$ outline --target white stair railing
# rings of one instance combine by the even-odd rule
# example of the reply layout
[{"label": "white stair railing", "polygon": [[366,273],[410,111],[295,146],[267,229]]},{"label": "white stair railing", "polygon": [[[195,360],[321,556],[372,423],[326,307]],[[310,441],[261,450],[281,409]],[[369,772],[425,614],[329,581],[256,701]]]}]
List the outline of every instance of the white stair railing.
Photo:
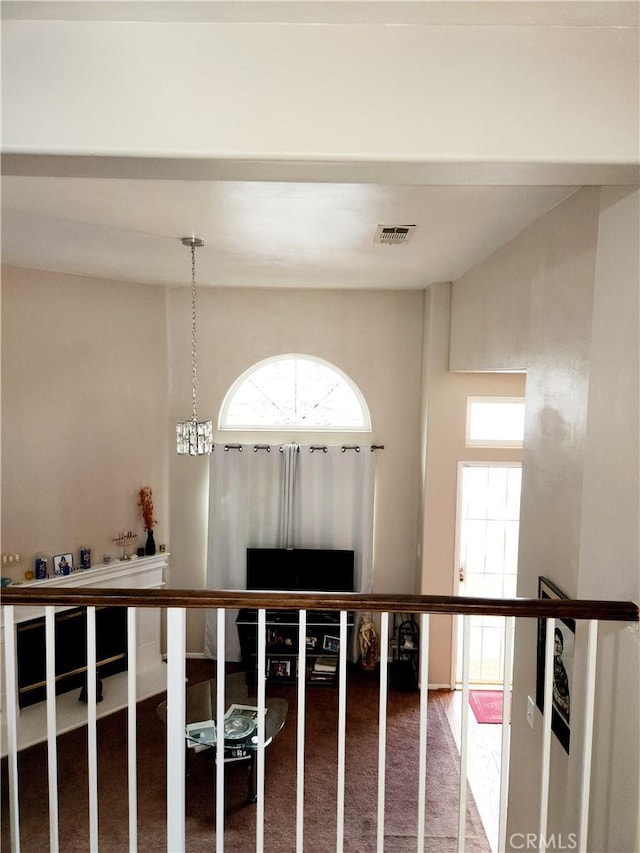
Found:
[{"label": "white stair railing", "polygon": [[[167,606],[167,851],[175,853],[185,850],[185,824],[186,606]],[[18,753],[20,722],[18,706],[15,609],[11,604],[3,606],[5,659],[4,663],[6,732],[12,853],[21,851]],[[56,733],[55,604],[45,602],[46,729],[50,851],[60,850],[58,802],[58,762]],[[598,619],[587,620],[583,733],[577,849],[588,850],[589,803],[595,700]],[[90,851],[97,853],[99,836],[97,720],[96,605],[87,605],[87,724]],[[339,609],[338,718],[336,769],[336,853],[342,853],[344,847],[347,702],[348,612]],[[554,635],[556,617],[546,615],[544,700],[541,739],[541,767],[539,781],[537,843],[542,850],[548,835]],[[138,846],[137,760],[136,739],[136,607],[128,606],[127,742],[129,817],[129,850],[136,853]],[[420,612],[419,701],[417,823],[416,850],[424,853],[427,792],[427,739],[429,628],[429,612]],[[255,851],[263,853],[265,823],[266,609],[258,607],[257,634],[257,700],[258,707]],[[385,834],[388,682],[389,610],[379,608],[381,640],[378,722],[378,769],[376,853],[385,853]],[[298,644],[295,851],[304,853],[305,708],[307,699],[306,668],[306,627],[309,608],[298,609]],[[515,614],[505,616],[505,643],[498,841],[498,853],[506,849],[510,744],[511,687]],[[463,676],[460,739],[460,783],[458,803],[458,851],[465,851],[469,714],[470,612],[463,614]],[[219,737],[216,749],[216,853],[224,852],[224,739]],[[217,679],[216,718],[223,719],[225,710],[225,679],[222,665]],[[226,606],[218,608],[218,652],[224,660]],[[147,604],[137,606],[159,606],[157,599]],[[637,621],[631,608],[629,620]]]}]

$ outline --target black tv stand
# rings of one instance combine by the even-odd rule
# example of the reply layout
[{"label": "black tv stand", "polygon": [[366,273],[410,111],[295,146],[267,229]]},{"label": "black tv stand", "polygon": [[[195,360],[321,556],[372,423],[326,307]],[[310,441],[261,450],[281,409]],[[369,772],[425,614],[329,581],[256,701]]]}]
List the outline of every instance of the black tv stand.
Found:
[{"label": "black tv stand", "polygon": [[[306,646],[305,680],[308,685],[336,685],[340,646],[339,627],[339,611],[308,611],[305,640]],[[266,678],[268,682],[296,682],[299,660],[299,612],[295,610],[266,610]],[[257,679],[257,609],[241,609],[236,620],[243,667]],[[348,613],[348,643],[353,629],[354,613]]]}]

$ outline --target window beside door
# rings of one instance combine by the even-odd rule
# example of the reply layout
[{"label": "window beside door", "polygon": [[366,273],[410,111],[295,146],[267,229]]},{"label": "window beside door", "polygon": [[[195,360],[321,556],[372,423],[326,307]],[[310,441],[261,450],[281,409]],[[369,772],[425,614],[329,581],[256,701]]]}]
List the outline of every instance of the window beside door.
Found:
[{"label": "window beside door", "polygon": [[524,432],[524,399],[511,397],[468,397],[467,404],[466,447],[522,447]]}]

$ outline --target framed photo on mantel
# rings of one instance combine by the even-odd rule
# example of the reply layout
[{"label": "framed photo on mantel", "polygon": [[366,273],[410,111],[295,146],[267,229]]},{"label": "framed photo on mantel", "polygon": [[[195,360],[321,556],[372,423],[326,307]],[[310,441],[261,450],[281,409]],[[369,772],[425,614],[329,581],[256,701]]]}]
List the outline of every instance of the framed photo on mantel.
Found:
[{"label": "framed photo on mantel", "polygon": [[54,556],[53,561],[54,574],[59,575],[68,575],[73,569],[73,555],[71,553]]},{"label": "framed photo on mantel", "polygon": [[[567,753],[570,749],[571,708],[575,637],[575,619],[556,619],[554,633],[554,649],[551,728]],[[545,655],[547,620],[542,618],[538,620],[537,655],[536,704],[540,711],[544,714],[544,695]],[[538,598],[565,599],[569,597],[547,578],[539,577],[538,588]]]}]

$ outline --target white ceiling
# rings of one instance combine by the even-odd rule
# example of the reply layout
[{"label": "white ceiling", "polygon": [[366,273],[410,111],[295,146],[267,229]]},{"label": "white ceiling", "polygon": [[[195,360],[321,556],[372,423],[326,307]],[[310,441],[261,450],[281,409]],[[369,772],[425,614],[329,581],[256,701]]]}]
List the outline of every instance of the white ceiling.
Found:
[{"label": "white ceiling", "polygon": [[[25,176],[8,175],[2,181],[2,261],[7,264],[66,273],[173,286],[189,284],[190,274],[188,251],[179,243],[182,236],[196,235],[206,241],[197,254],[198,285],[234,287],[285,287],[419,289],[438,281],[455,280],[576,189],[568,186],[429,186],[364,183],[135,179]],[[417,225],[411,241],[403,245],[380,245],[373,242],[377,225]]]},{"label": "white ceiling", "polygon": [[[80,275],[172,286],[187,285],[190,274],[188,251],[179,243],[182,236],[197,235],[207,244],[196,254],[199,285],[235,287],[423,288],[436,281],[455,280],[585,183],[617,182],[606,170],[596,179],[571,163],[544,165],[519,162],[503,168],[490,164],[368,163],[239,161],[234,164],[195,159],[172,163],[150,158],[48,157],[4,151],[2,187],[2,261],[7,264]],[[367,0],[246,0],[242,3],[225,0],[128,0],[61,1],[3,0],[1,13],[4,20],[96,21],[227,21],[280,23],[487,26],[637,27],[637,3],[623,0],[522,3],[517,0]],[[417,225],[411,243],[389,246],[373,243],[377,225]]]}]

